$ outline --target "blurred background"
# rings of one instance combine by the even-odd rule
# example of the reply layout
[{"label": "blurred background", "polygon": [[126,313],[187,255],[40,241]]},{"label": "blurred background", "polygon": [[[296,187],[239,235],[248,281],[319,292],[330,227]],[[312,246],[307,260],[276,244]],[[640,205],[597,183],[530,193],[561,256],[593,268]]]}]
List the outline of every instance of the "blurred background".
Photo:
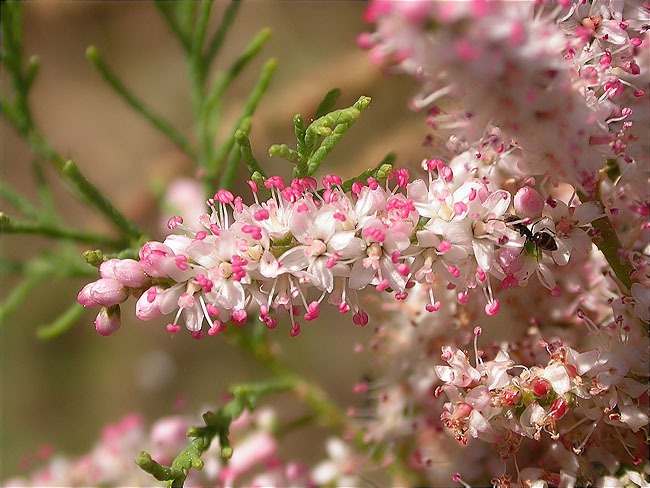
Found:
[{"label": "blurred background", "polygon": [[[88,312],[76,327],[60,338],[45,342],[36,338],[36,328],[52,321],[72,303],[86,280],[54,280],[38,287],[27,301],[2,324],[1,378],[2,388],[0,479],[19,473],[45,442],[57,451],[77,455],[89,450],[103,426],[130,412],[140,412],[150,420],[176,412],[197,413],[217,406],[229,384],[266,378],[268,374],[246,355],[231,348],[220,337],[193,340],[187,332],[171,336],[164,329],[165,319],[144,323],[134,320],[132,299],[122,307],[123,328],[111,337],[100,337],[92,327],[96,310]],[[78,166],[123,212],[149,232],[153,239],[162,239],[161,217],[154,191],[179,177],[193,175],[193,166],[178,150],[111,91],[84,56],[87,46],[94,44],[129,89],[191,137],[192,122],[185,60],[182,51],[153,6],[147,2],[83,2],[37,1],[23,3],[25,56],[38,55],[42,65],[32,93],[31,106],[37,124],[58,152],[75,160]],[[216,65],[225,70],[260,28],[271,27],[273,37],[226,96],[223,131],[229,132],[266,59],[276,57],[280,66],[253,120],[251,139],[255,154],[269,174],[290,175],[288,164],[264,156],[270,143],[295,143],[291,118],[297,112],[309,119],[324,94],[331,88],[341,87],[343,94],[336,108],[352,105],[361,94],[372,97],[373,103],[330,156],[326,171],[348,178],[378,163],[390,150],[398,153],[397,165],[414,165],[427,155],[420,144],[426,131],[422,116],[409,112],[408,101],[417,88],[408,78],[383,77],[356,45],[356,36],[367,29],[362,20],[365,3],[345,1],[280,2],[256,0],[244,2]],[[323,386],[343,408],[361,403],[352,392],[353,384],[370,372],[368,356],[353,353],[354,344],[367,342],[372,336],[372,324],[362,330],[337,313],[303,325],[301,336],[291,339],[289,324],[282,322],[272,334],[279,343],[287,362]],[[2,180],[37,200],[30,166],[33,154],[3,118],[0,129]],[[57,206],[68,221],[85,230],[108,231],[98,216],[73,199],[51,171]],[[0,243],[5,258],[26,260],[54,244],[43,238],[2,235]],[[284,437],[286,454],[299,453],[305,462],[323,457],[323,450],[315,440],[325,433],[313,428]],[[283,418],[295,418],[302,409],[291,396],[275,398]],[[0,298],[4,299],[19,280],[3,271]],[[213,10],[213,33],[226,4],[218,0]],[[1,72],[3,94],[9,89],[5,71]],[[2,200],[0,210],[15,214]]]}]

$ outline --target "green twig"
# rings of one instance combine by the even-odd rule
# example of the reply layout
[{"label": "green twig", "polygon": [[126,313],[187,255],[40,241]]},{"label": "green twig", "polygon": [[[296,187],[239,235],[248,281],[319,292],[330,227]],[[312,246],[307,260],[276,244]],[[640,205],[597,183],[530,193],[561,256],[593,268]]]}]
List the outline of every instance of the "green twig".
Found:
[{"label": "green twig", "polygon": [[287,161],[297,165],[303,163],[303,158],[301,154],[297,151],[290,148],[285,144],[275,144],[269,147],[269,156],[274,157],[279,157]]},{"label": "green twig", "polygon": [[252,116],[258,104],[268,87],[277,67],[277,59],[271,58],[265,64],[262,69],[255,87],[246,100],[242,113],[236,122],[230,137],[224,142],[219,150],[209,164],[205,177],[206,181],[212,179],[219,171],[225,159],[230,153],[235,142],[235,132],[240,126],[244,118]]},{"label": "green twig", "polygon": [[[305,140],[306,130],[301,114],[297,114],[293,117],[294,129],[294,133],[296,138],[297,144],[297,151],[300,155],[304,155],[307,152]],[[306,159],[302,162],[306,162]]]},{"label": "green twig", "polygon": [[0,322],[4,322],[8,316],[16,310],[24,300],[28,298],[30,294],[39,284],[47,279],[46,275],[42,273],[34,273],[30,274],[27,274],[21,282],[13,288],[0,306]]},{"label": "green twig", "polygon": [[[629,294],[633,283],[631,277],[633,272],[633,268],[630,263],[622,259],[618,252],[624,249],[608,216],[604,216],[590,223],[597,231],[595,235],[592,239],[594,243],[603,254],[619,282],[624,287],[623,292]],[[590,202],[595,203],[602,209],[604,207],[600,199],[599,189],[594,201],[581,192],[578,192],[578,197],[582,203],[586,203]]]},{"label": "green twig", "polygon": [[26,216],[34,220],[38,218],[39,214],[38,210],[34,207],[30,201],[18,192],[3,182],[0,182],[0,197],[7,201],[11,205]]},{"label": "green twig", "polygon": [[145,234],[138,227],[115,208],[112,204],[95,186],[90,183],[80,171],[73,161],[68,160],[63,167],[63,171],[64,175],[67,179],[87,200],[91,204],[96,208],[119,230],[122,235],[135,241],[142,239]]},{"label": "green twig", "polygon": [[199,76],[202,83],[204,81],[207,73],[207,68],[209,65],[204,62],[203,51],[203,47],[205,40],[212,5],[212,1],[208,0],[203,0],[199,3],[199,7],[196,21],[193,30],[191,48],[191,56],[195,58],[194,62],[195,62],[199,70]]},{"label": "green twig", "polygon": [[353,178],[347,180],[342,183],[342,189],[346,192],[350,191],[355,182],[366,183],[367,179],[371,177],[380,182],[386,180],[392,169],[392,164],[383,162],[393,160],[393,154],[391,153],[375,168],[366,170],[359,175]]},{"label": "green twig", "polygon": [[125,243],[121,241],[117,241],[103,235],[69,228],[65,228],[46,222],[28,222],[10,217],[0,212],[0,234],[24,234],[39,235],[45,237],[57,239],[64,239],[85,244],[92,244],[117,249],[121,249]]},{"label": "green twig", "polygon": [[79,303],[73,303],[71,306],[51,323],[40,327],[37,331],[37,338],[44,340],[51,340],[59,337],[68,331],[76,324],[83,314],[85,310]]},{"label": "green twig", "polygon": [[171,2],[176,8],[176,17],[178,21],[179,28],[191,43],[192,33],[194,25],[197,2],[190,0],[178,1]]},{"label": "green twig", "polygon": [[319,147],[308,160],[306,165],[307,167],[306,176],[312,176],[317,170],[326,157],[340,141],[343,135],[349,128],[349,123],[337,124],[330,136],[325,137]]},{"label": "green twig", "polygon": [[105,62],[95,46],[89,46],[86,51],[86,56],[89,60],[98,70],[103,78],[121,97],[125,102],[146,119],[157,129],[171,140],[182,150],[191,157],[194,157],[195,152],[184,135],[145,104],[128,90],[125,86],[110,69]]},{"label": "green twig", "polygon": [[157,1],[152,3],[158,10],[162,16],[166,24],[181,44],[185,52],[190,52],[191,44],[189,37],[181,30],[179,25],[172,10],[174,7],[172,2],[166,1]]},{"label": "green twig", "polygon": [[49,185],[44,173],[42,165],[38,158],[32,160],[32,170],[36,184],[39,198],[40,208],[40,214],[38,220],[42,222],[56,223],[60,220],[56,210],[55,202]]},{"label": "green twig", "polygon": [[260,174],[262,177],[266,177],[265,172],[254,156],[249,138],[249,136],[251,129],[251,123],[250,116],[244,119],[240,129],[236,131],[235,136],[236,142],[240,149],[241,157],[245,162],[251,175],[256,172]]},{"label": "green twig", "polygon": [[206,412],[203,416],[205,426],[189,428],[188,436],[193,438],[186,448],[175,458],[170,466],[164,466],[154,461],[147,452],[142,451],[136,460],[136,464],[159,480],[167,482],[167,486],[174,487],[182,487],[185,480],[191,469],[202,469],[203,463],[201,456],[210,446],[214,438],[218,437],[220,443],[221,457],[229,460],[233,452],[229,439],[229,432],[232,422],[238,418],[247,410],[253,410],[263,396],[288,390],[292,386],[287,382],[281,379],[256,383],[240,385],[231,388],[230,392],[233,398],[223,407],[215,412]]},{"label": "green twig", "polygon": [[222,46],[226,36],[233,24],[236,15],[242,2],[236,1],[231,1],[228,5],[222,17],[219,27],[210,41],[206,50],[204,58],[204,63],[209,66],[218,54]]},{"label": "green twig", "polygon": [[226,162],[225,167],[217,185],[217,188],[221,188],[226,189],[232,188],[237,175],[239,164],[241,160],[241,152],[237,146],[233,146],[230,154]]},{"label": "green twig", "polygon": [[[218,154],[215,159],[213,152],[213,141],[214,135],[217,131],[217,125],[219,118],[219,106],[225,92],[232,82],[259,52],[270,36],[270,29],[262,29],[250,42],[243,53],[237,58],[226,72],[218,75],[199,110],[199,135],[205,159],[198,162],[202,166],[207,166],[209,170],[216,161],[221,165],[226,156],[231,153],[229,149]],[[238,127],[242,119],[235,125]],[[232,143],[235,139],[228,139]]]},{"label": "green twig", "polygon": [[315,119],[319,118],[325,115],[331,111],[341,94],[341,89],[335,88],[327,92],[317,108],[315,115]]}]

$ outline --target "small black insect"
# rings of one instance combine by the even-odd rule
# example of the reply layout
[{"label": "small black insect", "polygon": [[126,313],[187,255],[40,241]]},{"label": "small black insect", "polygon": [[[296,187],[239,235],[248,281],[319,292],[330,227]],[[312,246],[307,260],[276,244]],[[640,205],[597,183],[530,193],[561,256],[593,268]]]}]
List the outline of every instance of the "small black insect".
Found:
[{"label": "small black insect", "polygon": [[503,222],[512,223],[512,227],[520,233],[520,235],[526,239],[524,246],[525,250],[537,255],[539,250],[546,251],[556,251],[558,248],[557,242],[549,230],[544,230],[537,232],[533,231],[535,224],[530,228],[523,222],[526,220],[514,215],[507,215]]}]

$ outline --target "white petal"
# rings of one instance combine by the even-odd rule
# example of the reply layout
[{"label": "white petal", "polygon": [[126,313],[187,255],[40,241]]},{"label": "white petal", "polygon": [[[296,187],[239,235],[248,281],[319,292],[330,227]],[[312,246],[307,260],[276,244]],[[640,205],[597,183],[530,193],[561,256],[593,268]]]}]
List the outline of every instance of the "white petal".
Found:
[{"label": "white petal", "polygon": [[279,264],[287,269],[288,271],[293,272],[305,269],[309,263],[309,257],[305,255],[306,246],[297,246],[283,253],[278,260]]},{"label": "white petal", "polygon": [[363,288],[370,283],[376,274],[376,270],[372,267],[365,268],[363,264],[362,259],[358,259],[354,264],[350,273],[349,284],[350,288],[357,290],[359,290]]},{"label": "white petal", "polygon": [[618,408],[621,414],[621,420],[628,425],[633,432],[637,432],[641,427],[648,424],[649,420],[648,414],[646,413],[635,405],[631,404],[627,405],[623,405],[619,404]]},{"label": "white petal", "polygon": [[557,363],[553,363],[546,367],[542,376],[550,382],[553,389],[558,395],[562,395],[571,389],[571,381],[567,371],[563,364]]},{"label": "white petal", "polygon": [[328,269],[326,265],[328,260],[326,257],[320,257],[315,259],[308,269],[308,271],[311,276],[313,285],[321,290],[325,290],[329,293],[331,293],[333,289],[334,279],[333,275],[330,269]]}]

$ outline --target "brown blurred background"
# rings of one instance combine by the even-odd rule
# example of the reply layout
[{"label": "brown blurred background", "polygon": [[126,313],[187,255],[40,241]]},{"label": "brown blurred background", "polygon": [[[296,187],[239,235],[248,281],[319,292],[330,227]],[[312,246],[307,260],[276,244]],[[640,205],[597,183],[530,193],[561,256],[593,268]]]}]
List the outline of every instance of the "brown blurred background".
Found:
[{"label": "brown blurred background", "polygon": [[[36,329],[67,309],[85,280],[54,281],[39,287],[22,307],[2,324],[2,400],[1,479],[17,473],[20,460],[31,455],[46,441],[57,450],[77,455],[89,449],[104,424],[117,420],[126,412],[139,411],[151,419],[174,412],[173,402],[181,395],[189,400],[182,412],[193,413],[215,406],[229,383],[266,378],[265,372],[245,355],[228,347],[220,337],[194,341],[186,332],[172,337],[164,330],[165,319],[143,324],[133,319],[133,300],[123,306],[123,329],[109,338],[98,336],[92,325],[94,313],[88,312],[79,325],[62,337],[45,343],[35,338]],[[31,105],[37,125],[62,155],[72,157],[89,179],[105,192],[122,211],[157,238],[163,238],[158,223],[160,218],[152,188],[184,175],[192,176],[193,167],[178,150],[111,91],[83,55],[88,44],[97,45],[104,58],[130,89],[186,133],[191,135],[191,114],[183,52],[149,2],[79,2],[37,1],[24,3],[25,56],[39,55],[42,66],[32,93]],[[398,151],[398,165],[414,164],[427,155],[419,144],[425,131],[420,115],[410,113],[406,104],[416,88],[409,79],[382,77],[355,44],[356,36],[368,28],[362,22],[364,2],[245,1],[216,66],[225,69],[260,28],[272,27],[272,39],[227,95],[223,129],[229,131],[266,58],[277,57],[280,67],[253,120],[252,145],[257,157],[269,173],[290,174],[285,164],[264,157],[271,143],[294,143],[291,115],[301,113],[308,119],[326,91],[337,86],[344,92],[336,107],[350,106],[361,94],[374,98],[371,106],[330,156],[330,167],[346,179],[377,163],[391,150]],[[343,406],[359,404],[351,388],[368,370],[368,358],[352,353],[354,343],[364,343],[372,336],[372,326],[360,329],[352,325],[350,317],[335,314],[304,325],[299,338],[289,338],[290,325],[283,323],[271,334],[280,342],[286,361],[320,383]],[[31,152],[3,119],[0,128],[2,180],[36,199],[30,168]],[[96,215],[70,197],[55,177],[56,204],[68,221],[88,230],[106,231],[106,225]],[[53,242],[33,237],[1,236],[2,253],[7,257],[27,259]],[[285,437],[286,453],[305,453],[317,460],[323,449],[310,441],[323,432],[311,430]],[[299,413],[292,397],[281,397],[276,400],[287,419]],[[3,274],[0,298],[4,298],[19,281]],[[217,0],[212,21],[213,33],[226,4]],[[10,89],[3,70],[3,93]],[[4,201],[0,210],[16,214]]]}]

